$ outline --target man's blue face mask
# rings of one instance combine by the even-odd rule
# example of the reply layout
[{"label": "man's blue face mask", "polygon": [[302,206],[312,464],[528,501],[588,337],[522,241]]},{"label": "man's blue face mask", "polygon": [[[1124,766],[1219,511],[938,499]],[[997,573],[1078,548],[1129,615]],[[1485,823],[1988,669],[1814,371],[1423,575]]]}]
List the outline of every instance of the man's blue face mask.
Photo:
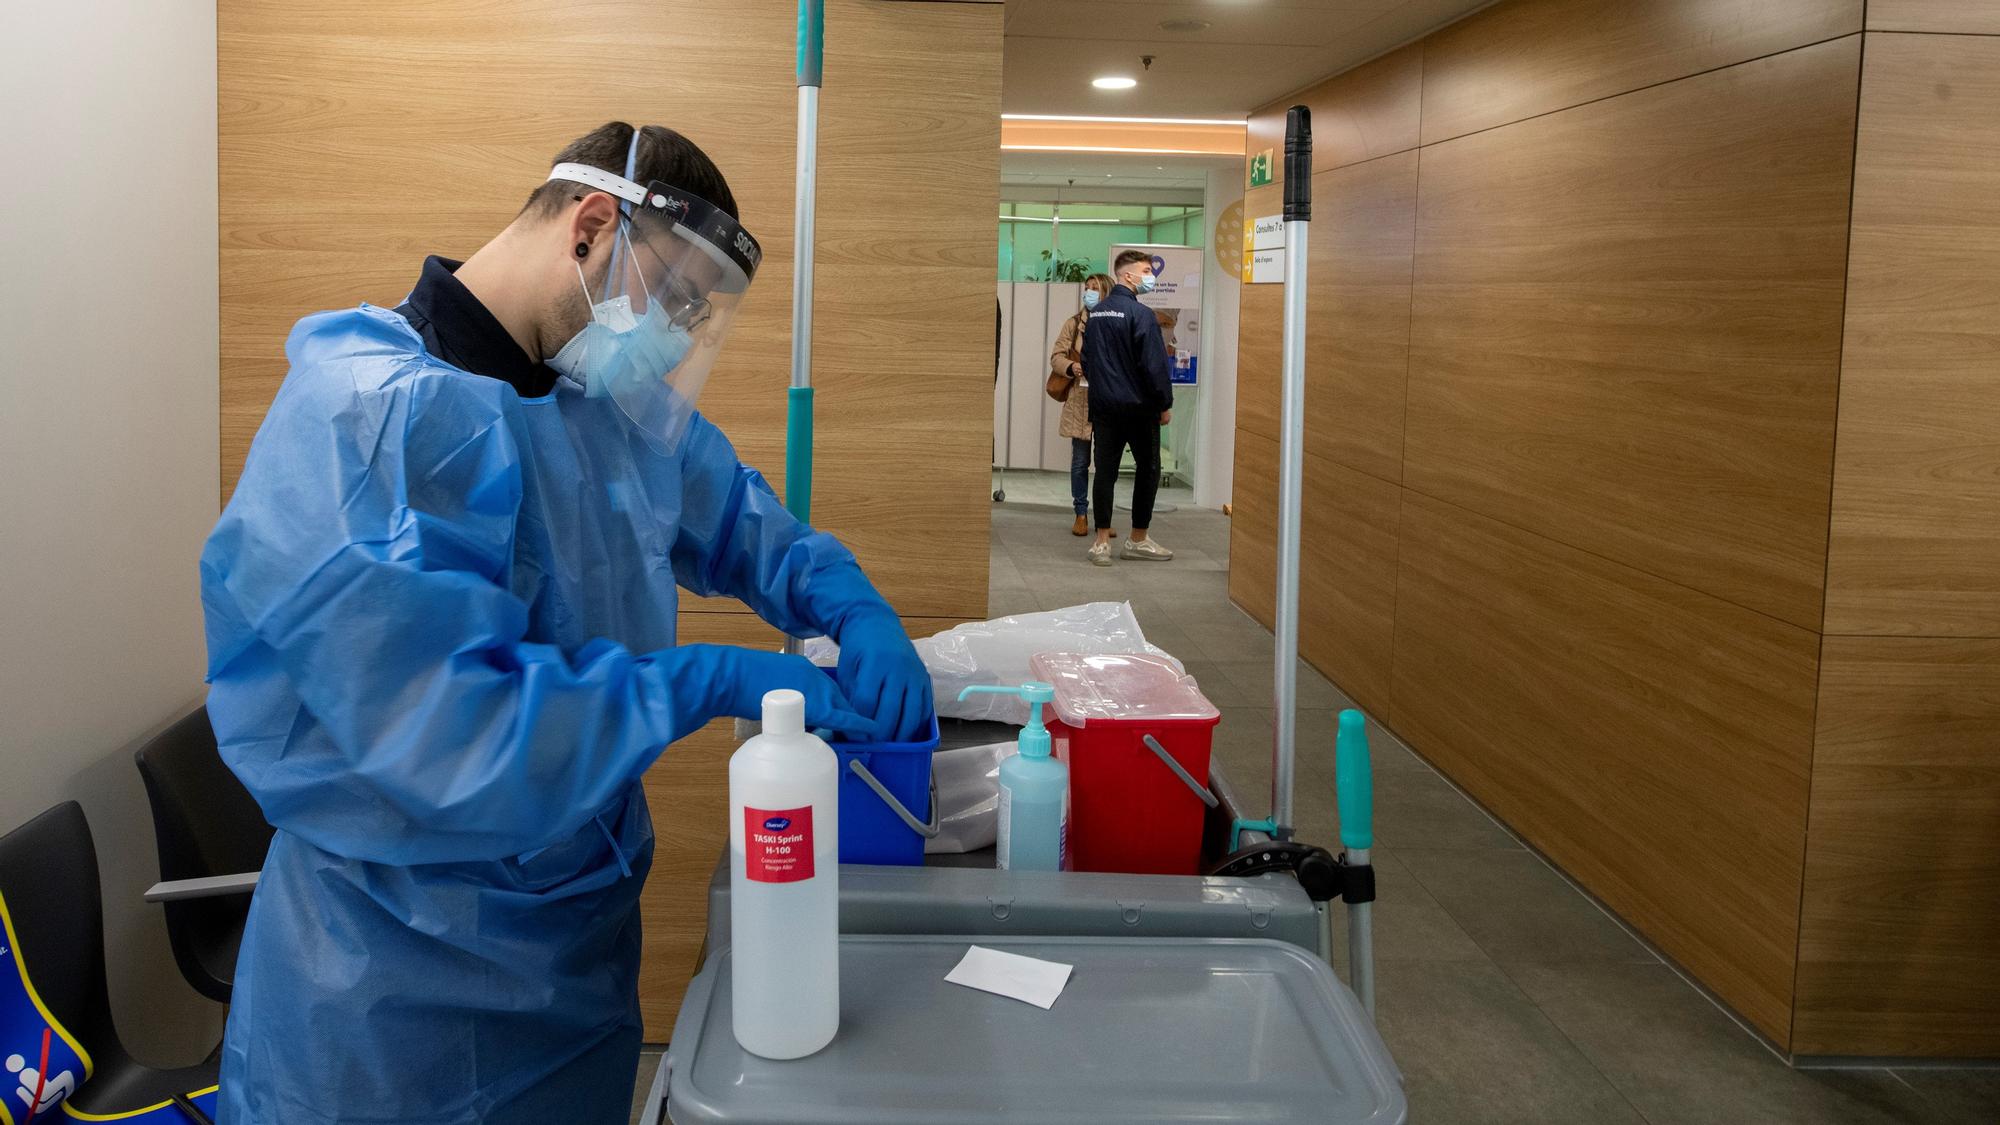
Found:
[{"label": "man's blue face mask", "polygon": [[621,296],[593,304],[590,322],[546,362],[552,368],[584,386],[591,398],[626,391],[666,377],[678,368],[694,345],[690,332],[674,323],[656,301],[642,317],[632,313],[628,296]]}]

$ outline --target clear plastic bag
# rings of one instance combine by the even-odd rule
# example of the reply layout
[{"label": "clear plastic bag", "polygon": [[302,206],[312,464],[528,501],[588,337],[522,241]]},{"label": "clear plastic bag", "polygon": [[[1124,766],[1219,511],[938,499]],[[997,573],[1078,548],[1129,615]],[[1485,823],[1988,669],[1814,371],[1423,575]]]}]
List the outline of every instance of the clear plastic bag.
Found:
[{"label": "clear plastic bag", "polygon": [[997,840],[999,765],[1019,750],[1015,742],[1007,741],[936,752],[932,759],[941,828],[937,837],[925,841],[926,854],[960,854],[994,846]]},{"label": "clear plastic bag", "polygon": [[[976,685],[1018,685],[1033,678],[1029,662],[1036,653],[1057,652],[1084,654],[1148,654],[1163,658],[1182,671],[1180,660],[1148,642],[1128,602],[1093,602],[1058,609],[965,624],[913,642],[931,675],[939,719],[1000,721],[1018,726],[1026,724],[1028,705],[1017,697],[981,694],[961,702],[957,697],[964,688]],[[838,647],[822,636],[806,642],[803,653],[816,664],[831,666],[838,662]]]},{"label": "clear plastic bag", "polygon": [[1029,659],[1041,651],[1085,654],[1142,653],[1163,657],[1180,669],[1179,661],[1147,641],[1128,602],[1098,602],[962,625],[916,642],[917,651],[931,673],[939,717],[1026,724],[1028,705],[1017,697],[981,694],[961,702],[957,697],[965,687],[977,685],[1015,685],[1032,680]]}]

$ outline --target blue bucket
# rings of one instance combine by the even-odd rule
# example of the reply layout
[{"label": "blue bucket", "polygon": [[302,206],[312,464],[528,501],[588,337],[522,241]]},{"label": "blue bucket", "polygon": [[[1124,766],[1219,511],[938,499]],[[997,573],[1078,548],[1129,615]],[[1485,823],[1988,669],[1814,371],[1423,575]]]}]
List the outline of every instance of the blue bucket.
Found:
[{"label": "blue bucket", "polygon": [[940,828],[931,760],[939,744],[939,730],[934,716],[928,739],[911,742],[855,742],[835,739],[828,743],[841,759],[839,806],[839,858],[842,863],[915,866],[923,864],[925,841],[936,836]]}]

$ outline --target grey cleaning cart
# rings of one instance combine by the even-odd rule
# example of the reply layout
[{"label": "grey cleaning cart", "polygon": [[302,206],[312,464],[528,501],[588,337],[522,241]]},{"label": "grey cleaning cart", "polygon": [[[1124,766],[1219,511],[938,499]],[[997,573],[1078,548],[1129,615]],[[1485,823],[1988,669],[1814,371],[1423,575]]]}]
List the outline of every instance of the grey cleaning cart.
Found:
[{"label": "grey cleaning cart", "polygon": [[1365,1013],[1321,959],[1288,943],[1267,940],[1063,937],[982,939],[978,944],[1074,966],[1068,986],[1050,1010],[946,983],[944,977],[967,950],[967,938],[941,935],[843,936],[841,952],[842,1028],[832,1044],[809,1059],[776,1063],[744,1053],[730,1031],[731,958],[726,950],[712,957],[690,988],[655,1088],[674,1125],[1170,1125],[1177,1123],[1274,1122],[1403,1125],[1408,1115],[1398,1076]]},{"label": "grey cleaning cart", "polygon": [[[1303,357],[1311,132],[1305,107],[1293,107],[1287,121],[1285,211],[1287,246],[1275,644],[1274,784],[1270,819],[1248,823],[1216,770],[1206,851],[1216,862],[1210,877],[1034,874],[946,867],[841,869],[841,1032],[827,1048],[807,1059],[776,1063],[743,1053],[732,1035],[727,863],[711,885],[709,950],[685,1000],[642,1118],[649,1125],[1167,1125],[1182,1122],[1312,1122],[1318,1125],[1404,1125],[1408,1112],[1396,1069],[1373,1026],[1371,814],[1365,729],[1359,713],[1343,713],[1336,758],[1344,851],[1340,858],[1292,840],[1304,374]],[[944,982],[971,943],[1064,963],[1075,971],[1050,1011]],[[1322,906],[1336,896],[1348,902],[1354,995],[1326,964]],[[801,0],[802,26],[817,31],[821,0]]]}]

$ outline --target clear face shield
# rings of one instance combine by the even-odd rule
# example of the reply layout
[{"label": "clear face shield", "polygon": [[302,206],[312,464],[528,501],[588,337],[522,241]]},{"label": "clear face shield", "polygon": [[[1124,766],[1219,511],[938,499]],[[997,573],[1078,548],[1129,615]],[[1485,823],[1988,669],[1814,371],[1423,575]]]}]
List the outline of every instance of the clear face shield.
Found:
[{"label": "clear face shield", "polygon": [[619,198],[622,215],[601,290],[593,294],[579,262],[579,278],[591,303],[591,322],[547,363],[583,385],[590,397],[611,397],[655,449],[668,456],[677,455],[698,398],[762,255],[757,242],[728,214],[696,196],[656,181],[645,186],[586,165],[566,164],[555,166],[549,178],[577,182]]}]

